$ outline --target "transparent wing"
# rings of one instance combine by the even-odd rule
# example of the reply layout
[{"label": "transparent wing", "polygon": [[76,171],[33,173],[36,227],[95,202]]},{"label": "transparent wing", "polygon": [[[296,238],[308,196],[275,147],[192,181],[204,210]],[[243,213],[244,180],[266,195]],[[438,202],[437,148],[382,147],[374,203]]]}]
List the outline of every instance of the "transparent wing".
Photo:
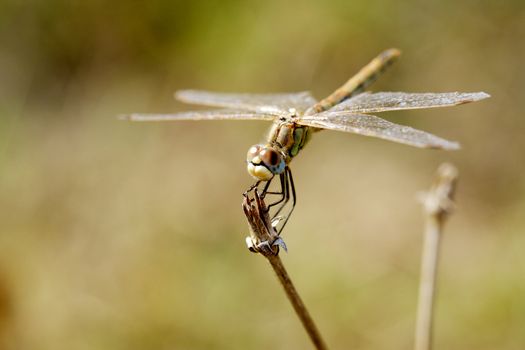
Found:
[{"label": "transparent wing", "polygon": [[353,113],[373,113],[386,111],[416,109],[441,107],[452,106],[482,100],[491,96],[483,92],[465,93],[454,92],[446,93],[416,93],[394,92],[379,92],[377,93],[363,93],[347,100],[333,107],[329,111],[334,112],[345,111]]},{"label": "transparent wing", "polygon": [[267,114],[238,110],[219,109],[221,110],[212,110],[192,111],[169,114],[139,114],[135,113],[127,115],[123,115],[119,116],[119,119],[144,122],[149,121],[173,121],[196,120],[274,120],[275,116]]},{"label": "transparent wing", "polygon": [[372,115],[356,114],[345,112],[334,112],[328,111],[316,115],[300,117],[296,122],[299,124],[319,128],[349,132],[362,135],[376,137],[421,148],[431,148],[451,150],[459,149],[459,143],[446,140],[426,132],[422,131],[406,126],[396,124]]},{"label": "transparent wing", "polygon": [[274,94],[254,94],[232,93],[221,93],[193,90],[182,90],[175,93],[175,97],[179,100],[186,103],[219,107],[232,108],[278,115],[287,114],[291,108],[295,108],[299,113],[303,112],[309,107],[316,103],[316,101],[309,92]]}]

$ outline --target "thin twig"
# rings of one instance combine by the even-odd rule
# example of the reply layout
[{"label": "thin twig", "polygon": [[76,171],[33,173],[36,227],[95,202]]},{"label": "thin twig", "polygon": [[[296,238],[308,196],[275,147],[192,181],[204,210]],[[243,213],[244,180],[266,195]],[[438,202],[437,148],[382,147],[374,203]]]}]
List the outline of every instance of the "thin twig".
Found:
[{"label": "thin twig", "polygon": [[252,252],[260,253],[267,258],[285,291],[290,302],[314,345],[317,350],[325,350],[327,348],[315,324],[292,282],[279,256],[279,246],[284,247],[284,243],[281,238],[277,235],[269,217],[268,211],[264,202],[260,197],[255,188],[253,198],[249,198],[249,193],[244,196],[243,207],[244,211],[250,225],[251,236],[246,238],[247,245]]},{"label": "thin twig", "polygon": [[421,269],[419,296],[415,337],[415,350],[430,350],[432,346],[433,314],[435,286],[439,256],[440,240],[444,223],[447,217],[451,212],[454,207],[453,199],[458,173],[457,169],[451,164],[444,163],[439,167],[436,178],[429,191],[421,196],[426,218]]}]

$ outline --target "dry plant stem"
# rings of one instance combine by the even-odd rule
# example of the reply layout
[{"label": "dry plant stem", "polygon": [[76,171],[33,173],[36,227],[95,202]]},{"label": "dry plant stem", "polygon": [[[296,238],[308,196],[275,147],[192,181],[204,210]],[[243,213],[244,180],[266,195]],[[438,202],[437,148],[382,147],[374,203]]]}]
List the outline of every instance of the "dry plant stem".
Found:
[{"label": "dry plant stem", "polygon": [[254,252],[261,253],[269,262],[277,276],[286,293],[288,298],[304,327],[316,349],[323,350],[327,348],[313,320],[293,284],[279,256],[279,247],[272,245],[279,238],[271,224],[266,206],[264,202],[259,196],[256,189],[253,192],[255,198],[250,198],[246,193],[243,203],[243,209],[250,225],[251,235],[247,240],[250,250]]},{"label": "dry plant stem", "polygon": [[434,300],[436,275],[437,275],[437,264],[439,253],[441,229],[441,224],[433,218],[428,217],[426,223],[421,270],[421,274],[419,294],[419,301],[416,327],[415,350],[431,350]]},{"label": "dry plant stem", "polygon": [[429,192],[425,193],[422,198],[426,219],[424,237],[421,272],[415,339],[415,350],[430,350],[432,346],[433,312],[436,286],[437,267],[439,256],[440,240],[444,223],[446,218],[453,208],[452,198],[454,193],[457,176],[457,170],[454,166],[445,163],[440,166],[438,170],[437,176]]},{"label": "dry plant stem", "polygon": [[293,284],[278,255],[267,256],[268,261],[269,261],[286,293],[289,300],[302,323],[316,349],[327,349],[327,348],[313,320]]}]

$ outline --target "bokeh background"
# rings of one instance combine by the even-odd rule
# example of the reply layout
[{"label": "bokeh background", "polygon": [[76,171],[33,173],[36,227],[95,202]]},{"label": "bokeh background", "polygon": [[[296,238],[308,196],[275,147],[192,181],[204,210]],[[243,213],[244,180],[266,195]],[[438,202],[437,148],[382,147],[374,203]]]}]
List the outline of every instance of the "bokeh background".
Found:
[{"label": "bokeh background", "polygon": [[487,91],[492,99],[455,108],[389,113],[384,117],[463,143],[460,152],[420,150],[375,139],[332,132],[319,133],[293,164],[299,204],[283,235],[290,249],[282,258],[326,340],[332,349],[406,349],[412,347],[423,218],[415,193],[429,187],[438,164],[447,160],[460,169],[457,211],[446,226],[440,269],[435,335],[436,349],[523,349],[525,345],[525,136],[525,73],[525,3],[520,0],[492,1],[382,1],[238,1],[29,1],[2,0],[0,4],[0,343],[1,349],[306,349],[312,347],[265,260],[248,252],[243,239],[249,231],[240,207],[242,191],[253,182],[245,171],[244,157],[249,146],[260,141],[268,125],[264,122],[195,122],[136,124],[115,120],[117,114],[133,112],[171,112],[189,108],[173,101],[173,91],[183,88],[246,92],[278,92],[311,90],[319,99],[327,95],[383,49],[395,46],[403,51],[403,57],[371,88],[377,91]]}]

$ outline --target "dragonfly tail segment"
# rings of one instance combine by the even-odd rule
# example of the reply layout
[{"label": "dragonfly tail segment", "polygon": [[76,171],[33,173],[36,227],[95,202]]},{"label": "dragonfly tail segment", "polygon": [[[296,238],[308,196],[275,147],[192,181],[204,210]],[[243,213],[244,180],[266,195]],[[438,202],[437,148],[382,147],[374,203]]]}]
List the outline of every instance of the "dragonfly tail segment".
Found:
[{"label": "dragonfly tail segment", "polygon": [[328,109],[348,98],[364,91],[370,84],[374,82],[385,69],[389,66],[401,55],[401,51],[395,48],[385,50],[381,53],[365,66],[355,75],[349,79],[346,83],[336,90],[330,95],[317,103],[307,112],[319,113]]}]

